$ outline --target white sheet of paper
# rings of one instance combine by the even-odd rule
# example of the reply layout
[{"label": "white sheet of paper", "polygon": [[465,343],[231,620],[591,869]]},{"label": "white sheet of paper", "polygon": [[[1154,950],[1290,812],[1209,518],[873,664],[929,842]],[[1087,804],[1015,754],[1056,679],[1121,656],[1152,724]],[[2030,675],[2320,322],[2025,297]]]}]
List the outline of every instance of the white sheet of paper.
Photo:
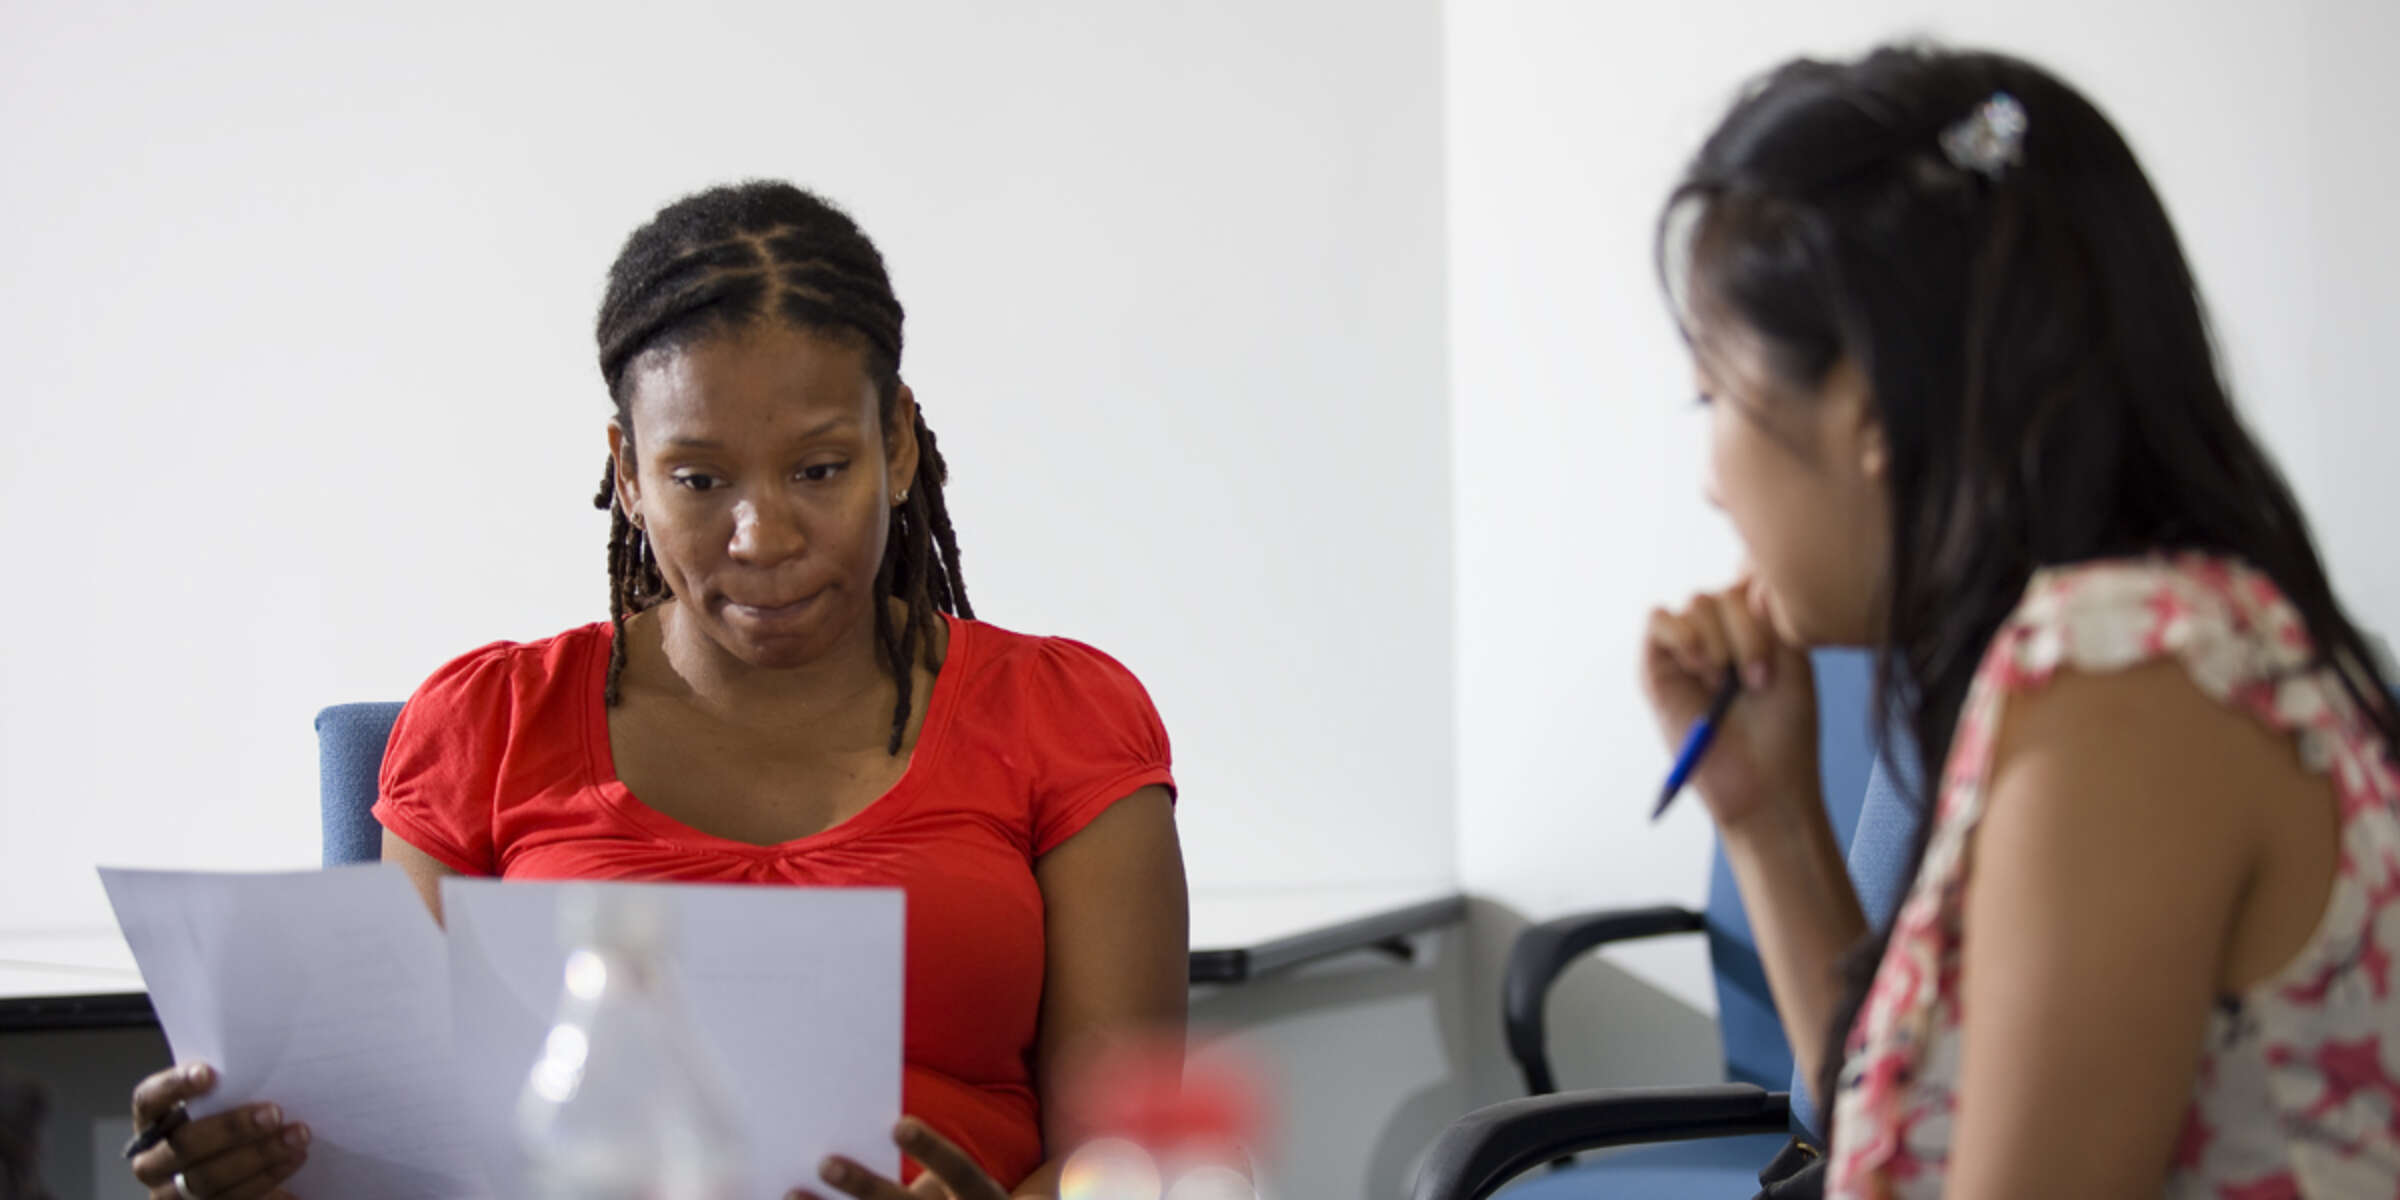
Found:
[{"label": "white sheet of paper", "polygon": [[308,1163],[287,1185],[295,1194],[363,1200],[469,1200],[489,1194],[470,1156],[475,1142],[445,1048],[450,1043],[448,967],[439,930],[406,876],[388,863],[260,875],[101,868],[103,883],[177,1059],[206,1061],[218,1067],[221,1083],[192,1110],[201,1115],[269,1099],[312,1129]]},{"label": "white sheet of paper", "polygon": [[680,992],[696,1033],[712,1047],[750,1149],[749,1186],[754,1195],[776,1200],[796,1185],[823,1192],[815,1171],[826,1154],[841,1153],[894,1178],[900,1161],[889,1134],[901,1111],[904,895],[896,889],[838,889],[726,885],[516,882],[455,877],[442,880],[458,1071],[476,1126],[490,1132],[479,1152],[498,1178],[511,1178],[515,1100],[541,1048],[557,1004],[567,950],[558,939],[557,900],[568,887],[645,888],[666,898]]}]

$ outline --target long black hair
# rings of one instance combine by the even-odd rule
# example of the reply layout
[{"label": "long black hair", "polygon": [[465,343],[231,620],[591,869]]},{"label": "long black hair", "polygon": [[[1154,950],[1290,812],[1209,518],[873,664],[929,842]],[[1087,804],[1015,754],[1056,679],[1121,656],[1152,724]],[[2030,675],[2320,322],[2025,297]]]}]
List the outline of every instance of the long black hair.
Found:
[{"label": "long black hair", "polygon": [[[601,372],[632,455],[627,368],[646,351],[684,346],[702,337],[729,334],[771,318],[859,345],[887,435],[896,428],[903,316],[878,250],[850,217],[828,201],[785,182],[756,181],[697,193],[668,206],[628,238],[611,269],[596,328]],[[941,612],[972,617],[943,489],[948,469],[921,411],[913,419],[920,458],[903,503],[891,507],[889,536],[872,592],[878,656],[898,687],[889,751],[899,753],[912,710],[913,667],[930,651],[932,626]],[[607,555],[614,644],[604,687],[606,703],[615,705],[626,654],[625,620],[671,596],[644,533],[621,507],[613,459],[606,464],[593,504],[612,513]],[[895,627],[889,600],[902,600],[905,620]]]},{"label": "long black hair", "polygon": [[[1906,719],[1926,768],[1921,793],[1937,786],[1960,711],[1984,651],[2041,567],[2189,549],[2235,558],[2267,574],[2301,613],[2318,654],[2390,744],[2400,744],[2400,725],[2367,642],[2338,603],[2300,510],[2280,474],[2237,415],[2219,370],[2196,285],[2165,210],[2123,138],[2089,100],[2039,67],[2005,56],[1909,46],[1880,49],[1855,62],[1790,61],[1754,83],[1709,137],[1666,205],[1657,240],[1662,277],[1685,321],[1732,320],[1764,346],[1772,374],[1806,395],[1845,359],[1864,374],[1887,443],[1891,554],[1879,623],[1877,709]],[[2024,121],[2013,160],[1953,158],[1942,136],[2000,95]],[[1849,1030],[1888,941],[1888,927],[1846,958],[1847,996],[1829,1036],[1818,1091],[1830,1111]],[[1910,875],[1920,867],[1931,820],[1923,821]]]}]

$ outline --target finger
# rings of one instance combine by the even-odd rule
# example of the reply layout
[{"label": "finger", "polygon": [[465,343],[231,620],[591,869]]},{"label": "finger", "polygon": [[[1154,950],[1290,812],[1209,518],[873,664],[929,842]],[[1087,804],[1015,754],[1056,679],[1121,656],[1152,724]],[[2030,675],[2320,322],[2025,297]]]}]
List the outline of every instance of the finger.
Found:
[{"label": "finger", "polygon": [[1705,645],[1686,618],[1663,609],[1655,609],[1651,615],[1647,639],[1654,652],[1682,674],[1696,676],[1706,673]]},{"label": "finger", "polygon": [[182,1169],[188,1169],[233,1149],[271,1136],[283,1127],[282,1111],[274,1104],[263,1102],[187,1123],[166,1140]]},{"label": "finger", "polygon": [[969,1155],[918,1118],[907,1117],[894,1130],[894,1140],[903,1151],[941,1181],[957,1200],[1008,1200],[1003,1190]]},{"label": "finger", "polygon": [[131,1159],[131,1168],[136,1181],[149,1188],[156,1188],[166,1184],[180,1165],[169,1145],[161,1144]]},{"label": "finger", "polygon": [[820,1169],[820,1178],[842,1194],[861,1200],[914,1200],[899,1184],[882,1176],[843,1156],[828,1157]]},{"label": "finger", "polygon": [[253,1106],[194,1120],[177,1129],[170,1137],[131,1159],[132,1172],[138,1181],[152,1188],[168,1185],[173,1175],[236,1144],[265,1136],[275,1123],[258,1123],[259,1109],[273,1106]]},{"label": "finger", "polygon": [[1701,595],[1694,598],[1685,615],[1685,622],[1690,629],[1693,637],[1703,647],[1699,659],[1694,665],[1697,672],[1712,680],[1720,676],[1727,665],[1735,660],[1735,651],[1727,631],[1723,603],[1717,595]]},{"label": "finger", "polygon": [[1741,670],[1745,686],[1753,690],[1764,690],[1772,683],[1772,666],[1777,648],[1774,633],[1757,616],[1748,600],[1749,588],[1738,588],[1721,597],[1715,607],[1728,641],[1731,659]]},{"label": "finger", "polygon": [[138,1084],[132,1095],[133,1120],[137,1130],[147,1128],[177,1105],[206,1094],[216,1086],[217,1075],[213,1067],[205,1063],[188,1063],[152,1074]]},{"label": "finger", "polygon": [[1660,608],[1652,611],[1645,634],[1642,670],[1645,687],[1663,717],[1689,715],[1683,711],[1695,704],[1704,704],[1713,685],[1708,679],[1705,666],[1693,666],[1700,659],[1702,648],[1681,618]]},{"label": "finger", "polygon": [[304,1160],[308,1140],[306,1127],[295,1124],[272,1135],[259,1137],[231,1148],[207,1160],[184,1167],[184,1176],[193,1191],[211,1200],[224,1196],[258,1196],[292,1176]]},{"label": "finger", "polygon": [[1793,633],[1776,603],[1774,593],[1763,580],[1750,577],[1743,586],[1746,605],[1759,622],[1774,634],[1785,653],[1799,648]]},{"label": "finger", "polygon": [[133,1172],[137,1180],[153,1188],[168,1183],[176,1172],[186,1170],[235,1146],[270,1136],[280,1123],[280,1115],[272,1105],[257,1105],[193,1121],[180,1128],[166,1140],[132,1159]]}]

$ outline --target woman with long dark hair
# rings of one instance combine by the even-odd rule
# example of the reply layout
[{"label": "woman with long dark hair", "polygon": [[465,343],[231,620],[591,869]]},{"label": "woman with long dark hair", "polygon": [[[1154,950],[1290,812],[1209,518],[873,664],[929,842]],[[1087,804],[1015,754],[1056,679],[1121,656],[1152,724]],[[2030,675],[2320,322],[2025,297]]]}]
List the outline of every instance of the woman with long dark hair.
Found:
[{"label": "woman with long dark hair", "polygon": [[[2400,789],[2390,756],[2400,723],[2364,636],[2338,603],[2294,498],[2229,401],[2189,267],[2164,209],[2123,139],[2089,101],[2042,69],[1997,55],[1899,48],[1849,63],[1791,62],[1751,88],[1704,144],[1661,220],[1660,263],[1711,415],[1710,492],[1747,546],[1746,578],[1651,619],[1644,682],[1664,730],[1679,738],[1731,670],[1743,690],[1695,781],[1735,866],[1790,1039],[1831,1115],[1828,1193],[1845,1196],[2393,1196],[2400,1187]],[[1881,697],[1928,763],[1914,880],[1888,929],[1870,934],[1817,794],[1813,703],[1805,646],[1875,646]]]}]

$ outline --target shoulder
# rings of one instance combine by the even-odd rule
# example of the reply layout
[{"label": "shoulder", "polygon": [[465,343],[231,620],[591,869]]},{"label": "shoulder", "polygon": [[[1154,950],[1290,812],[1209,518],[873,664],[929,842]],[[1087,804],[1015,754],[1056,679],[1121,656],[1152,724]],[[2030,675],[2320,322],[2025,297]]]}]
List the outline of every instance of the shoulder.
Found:
[{"label": "shoulder", "polygon": [[2127,795],[2158,793],[2164,788],[2130,786],[2145,780],[2210,784],[2294,771],[2298,766],[2289,741],[2247,713],[2211,695],[2179,660],[2157,657],[2109,669],[2063,666],[2049,673],[2038,685],[2010,697],[2002,719],[1994,757],[1995,783],[2017,765],[2054,762],[2104,786],[2128,785]]},{"label": "shoulder", "polygon": [[1097,770],[1122,760],[1164,765],[1172,757],[1168,733],[1149,692],[1134,672],[1112,655],[1074,638],[1020,634],[981,622],[961,620],[955,624],[948,672],[955,668],[961,676],[951,685],[961,720],[997,734],[1016,747],[1037,751],[1034,757],[1055,767],[1082,762]]},{"label": "shoulder", "polygon": [[1066,637],[1020,634],[983,621],[960,619],[954,624],[953,654],[962,646],[968,648],[960,665],[968,671],[970,684],[1022,692],[1045,693],[1062,697],[1136,699],[1145,707],[1151,702],[1139,678],[1117,658],[1085,642]]},{"label": "shoulder", "polygon": [[2307,669],[2315,651],[2301,617],[2270,578],[2236,559],[2192,553],[2097,561],[2044,569],[2034,576],[2019,607],[2002,629],[1987,667],[2006,686],[2038,685],[2060,670],[2105,673],[2167,657],[2180,660],[2195,685],[2217,700],[2230,700],[2239,689],[2263,679]]},{"label": "shoulder", "polygon": [[2267,703],[2280,684],[2309,672],[2315,650],[2298,613],[2268,577],[2235,560],[2200,553],[2093,562],[2045,570],[2035,576],[2019,609],[2003,628],[1985,667],[1985,683],[2009,694],[1993,737],[1993,784],[2031,765],[2047,778],[2061,771],[2120,797],[2109,806],[2178,805],[2189,811],[2196,798],[2273,789],[2301,770],[2293,743]]},{"label": "shoulder", "polygon": [[596,705],[597,671],[604,668],[612,627],[597,623],[531,642],[491,642],[452,659],[433,672],[402,707],[381,761],[375,817],[393,834],[450,869],[479,876],[499,873],[502,855],[495,815],[502,806],[526,792],[529,780],[572,774],[584,745],[577,701]]},{"label": "shoulder", "polygon": [[453,786],[461,778],[491,782],[511,762],[549,761],[583,746],[585,708],[596,705],[600,671],[604,670],[612,629],[604,622],[535,641],[489,643],[450,660],[434,672],[402,706],[386,748],[382,774],[386,799],[426,790],[463,796],[478,789]]},{"label": "shoulder", "polygon": [[1986,810],[1977,838],[1978,873],[2044,881],[2042,886],[2064,888],[2066,875],[2113,879],[2113,888],[2195,889],[2221,895],[2252,872],[2262,851],[2269,809],[2308,784],[2290,739],[2207,690],[2186,665],[2172,657],[2156,657],[2107,670],[2063,665],[2007,700],[1992,749]]},{"label": "shoulder", "polygon": [[1174,793],[1171,740],[1146,689],[1130,669],[1109,654],[1073,638],[1024,635],[979,622],[956,621],[949,669],[958,668],[956,720],[1020,771],[1029,803],[1028,849],[1038,859],[1068,841],[1118,801],[1149,788],[1162,788],[1171,800]]},{"label": "shoulder", "polygon": [[606,656],[613,629],[606,623],[593,623],[534,641],[495,641],[456,656],[435,670],[411,695],[404,710],[404,720],[449,719],[463,717],[487,718],[575,687],[588,673],[591,662]]}]

